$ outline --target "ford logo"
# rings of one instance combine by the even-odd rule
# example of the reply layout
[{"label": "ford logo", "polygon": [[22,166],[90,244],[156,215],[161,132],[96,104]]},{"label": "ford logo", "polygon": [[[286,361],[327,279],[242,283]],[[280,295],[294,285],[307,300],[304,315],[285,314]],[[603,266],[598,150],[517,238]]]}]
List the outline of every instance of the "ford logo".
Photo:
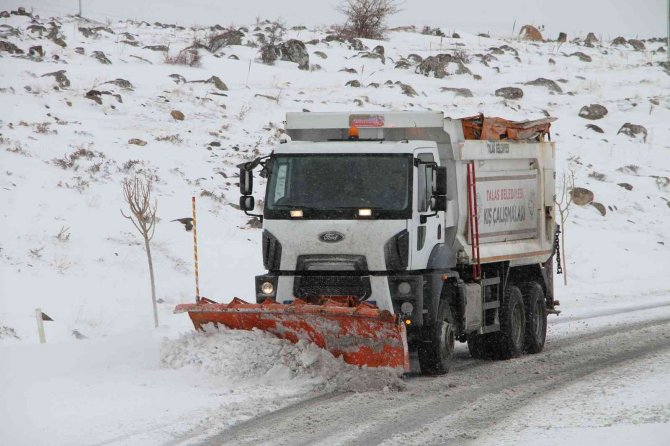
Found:
[{"label": "ford logo", "polygon": [[329,243],[334,243],[342,241],[345,237],[342,233],[335,231],[330,231],[319,234],[319,239],[324,242]]}]

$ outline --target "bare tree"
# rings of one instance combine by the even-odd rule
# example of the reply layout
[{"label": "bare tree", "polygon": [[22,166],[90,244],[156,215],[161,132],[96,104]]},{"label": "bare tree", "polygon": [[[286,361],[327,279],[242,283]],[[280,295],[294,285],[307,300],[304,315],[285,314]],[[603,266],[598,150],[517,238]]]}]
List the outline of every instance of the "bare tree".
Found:
[{"label": "bare tree", "polygon": [[155,200],[152,202],[151,195],[153,183],[150,178],[136,176],[132,179],[128,178],[124,180],[122,185],[124,198],[129,207],[130,215],[127,215],[121,210],[122,215],[131,221],[135,227],[140,233],[144,241],[148,262],[150,277],[152,302],[155,327],[158,327],[158,317],[154,274],[152,258],[150,247],[150,242],[153,237],[155,229],[157,204]]},{"label": "bare tree", "polygon": [[567,285],[567,268],[565,242],[565,225],[570,212],[570,207],[573,201],[572,192],[574,188],[574,171],[571,170],[569,176],[564,172],[561,179],[561,189],[560,194],[555,197],[555,202],[557,206],[561,223],[561,243],[562,249],[560,254],[562,255],[562,264],[564,285]]},{"label": "bare tree", "polygon": [[356,37],[374,39],[382,39],[386,30],[386,19],[390,16],[400,11],[396,0],[345,0],[335,9],[346,16],[347,22],[342,30],[346,34],[351,37]]}]

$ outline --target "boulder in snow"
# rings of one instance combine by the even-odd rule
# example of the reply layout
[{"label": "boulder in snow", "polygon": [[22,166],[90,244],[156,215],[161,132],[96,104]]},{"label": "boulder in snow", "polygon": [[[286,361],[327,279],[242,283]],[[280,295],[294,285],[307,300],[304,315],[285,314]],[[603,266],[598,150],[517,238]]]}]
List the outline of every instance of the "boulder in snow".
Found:
[{"label": "boulder in snow", "polygon": [[525,83],[525,85],[538,86],[542,86],[547,88],[551,91],[558,93],[562,93],[562,88],[554,81],[549,79],[543,78],[537,78],[537,79]]},{"label": "boulder in snow", "polygon": [[602,118],[608,114],[608,110],[603,106],[599,104],[590,104],[590,105],[582,107],[579,112],[579,116],[585,119],[593,120],[597,120]]},{"label": "boulder in snow", "polygon": [[42,46],[41,45],[37,45],[35,46],[31,46],[29,49],[29,56],[34,57],[44,57],[45,53]]},{"label": "boulder in snow", "polygon": [[420,62],[414,72],[427,76],[432,76],[439,79],[443,78],[448,74],[446,71],[446,64],[451,61],[451,55],[447,54],[439,54],[435,56],[430,56]]},{"label": "boulder in snow", "polygon": [[587,124],[586,127],[587,128],[597,133],[603,134],[604,132],[604,130],[600,127],[594,124]]},{"label": "boulder in snow", "polygon": [[0,52],[7,52],[11,54],[22,54],[25,52],[19,48],[14,44],[10,42],[6,41],[0,41]]},{"label": "boulder in snow", "polygon": [[110,64],[112,63],[106,56],[103,51],[94,51],[90,56],[94,58],[103,64]]},{"label": "boulder in snow", "polygon": [[309,70],[309,54],[304,43],[302,41],[295,39],[290,39],[279,46],[282,60],[293,62],[298,64],[298,68],[302,70]]},{"label": "boulder in snow", "polygon": [[521,99],[524,95],[523,90],[517,87],[503,87],[495,91],[495,96],[502,97],[506,99],[511,100]]},{"label": "boulder in snow", "polygon": [[593,192],[585,188],[575,187],[570,192],[571,198],[572,196],[573,203],[579,206],[589,205],[594,200],[594,196]]},{"label": "boulder in snow", "polygon": [[128,140],[128,144],[131,145],[143,146],[147,145],[147,142],[138,138],[132,138]]},{"label": "boulder in snow", "polygon": [[525,25],[520,29],[520,34],[521,38],[525,40],[536,41],[544,41],[541,32],[535,27],[531,25]]},{"label": "boulder in snow", "polygon": [[596,202],[591,202],[590,205],[596,209],[597,209],[601,216],[605,216],[607,212],[606,208],[605,207],[602,203]]},{"label": "boulder in snow", "polygon": [[169,50],[168,46],[164,45],[148,45],[150,46],[145,46],[142,48],[147,49],[154,51],[164,52],[168,52]]},{"label": "boulder in snow", "polygon": [[213,53],[218,51],[223,48],[233,45],[242,45],[242,38],[244,37],[244,33],[239,30],[234,29],[230,29],[220,34],[214,35],[210,37],[206,46],[209,51]]},{"label": "boulder in snow", "polygon": [[133,91],[135,89],[134,88],[133,84],[129,81],[121,78],[118,78],[113,80],[105,82],[105,84],[110,84],[115,85],[125,90]]},{"label": "boulder in snow", "polygon": [[64,70],[60,70],[58,71],[44,74],[40,77],[54,77],[57,83],[60,88],[66,88],[70,86],[71,85],[70,81],[65,74],[67,72]]},{"label": "boulder in snow", "polygon": [[620,36],[618,37],[617,37],[612,41],[611,45],[616,46],[626,45],[627,44],[627,40],[624,37]]},{"label": "boulder in snow", "polygon": [[571,53],[568,57],[578,57],[580,61],[585,62],[592,62],[592,60],[591,56],[584,54],[586,53],[580,52],[573,52],[575,53]]},{"label": "boulder in snow", "polygon": [[400,85],[403,94],[408,96],[410,97],[414,97],[418,95],[416,91],[411,85],[399,82],[398,84]]},{"label": "boulder in snow", "polygon": [[595,44],[599,42],[599,41],[593,32],[589,32],[586,38],[585,39],[585,44],[588,46],[592,46]]},{"label": "boulder in snow", "polygon": [[617,135],[622,133],[628,136],[633,138],[637,138],[641,136],[644,142],[646,142],[648,134],[647,129],[643,126],[630,123],[626,123],[618,130]]},{"label": "boulder in snow", "polygon": [[463,97],[473,97],[473,94],[471,90],[467,88],[442,87],[440,90],[443,92],[454,92],[456,97],[460,96]]}]

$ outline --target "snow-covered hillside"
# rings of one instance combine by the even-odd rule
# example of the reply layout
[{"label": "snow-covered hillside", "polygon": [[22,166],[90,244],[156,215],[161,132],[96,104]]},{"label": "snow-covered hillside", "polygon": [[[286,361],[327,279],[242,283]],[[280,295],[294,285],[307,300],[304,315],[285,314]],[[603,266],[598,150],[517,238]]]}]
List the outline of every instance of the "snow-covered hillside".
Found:
[{"label": "snow-covered hillside", "polygon": [[[666,225],[670,212],[670,68],[662,41],[628,42],[536,42],[471,35],[433,36],[411,27],[393,30],[385,41],[341,40],[327,30],[299,27],[283,30],[282,41],[300,40],[284,50],[290,59],[268,65],[261,62],[260,47],[271,38],[272,23],[239,24],[238,28],[185,28],[168,24],[126,21],[100,24],[83,18],[12,16],[0,18],[0,342],[6,357],[30,365],[39,359],[33,345],[38,342],[34,312],[37,307],[55,320],[46,324],[46,340],[69,354],[52,353],[53,362],[79,357],[69,348],[127,349],[139,358],[144,350],[131,344],[158,346],[158,338],[191,330],[187,316],[171,314],[175,304],[193,300],[192,235],[173,219],[191,216],[191,196],[197,196],[201,292],[217,302],[237,297],[253,299],[253,276],[262,272],[259,226],[237,209],[236,164],[268,152],[283,137],[282,122],[287,111],[441,110],[453,118],[481,113],[517,120],[556,116],[551,139],[557,142],[557,174],[574,172],[577,186],[592,190],[605,215],[594,206],[573,207],[565,229],[569,287],[557,280],[557,297],[568,314],[602,303],[627,304],[632,296],[656,296],[669,290],[670,234]],[[153,244],[161,328],[153,335],[148,275],[144,250],[132,224],[123,218],[122,179],[140,173],[154,177],[159,219]],[[192,67],[165,62],[189,47],[198,52],[200,63]],[[594,120],[579,116],[581,108],[593,104],[605,106],[607,115]],[[157,353],[127,367],[159,369]],[[167,387],[184,377],[158,370]],[[219,49],[207,50],[212,35],[226,34]],[[522,98],[503,98],[506,86],[522,89]],[[216,407],[218,400],[202,396],[204,406]],[[113,363],[100,359],[102,369]]]}]

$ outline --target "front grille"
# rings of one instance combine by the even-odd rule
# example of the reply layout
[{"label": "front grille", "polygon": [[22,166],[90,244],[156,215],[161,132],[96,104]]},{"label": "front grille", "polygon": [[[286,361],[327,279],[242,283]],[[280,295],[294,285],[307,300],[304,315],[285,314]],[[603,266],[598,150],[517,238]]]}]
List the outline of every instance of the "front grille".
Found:
[{"label": "front grille", "polygon": [[302,299],[307,299],[325,296],[354,296],[361,300],[366,300],[371,294],[370,278],[366,276],[296,276],[294,282],[294,295]]}]

